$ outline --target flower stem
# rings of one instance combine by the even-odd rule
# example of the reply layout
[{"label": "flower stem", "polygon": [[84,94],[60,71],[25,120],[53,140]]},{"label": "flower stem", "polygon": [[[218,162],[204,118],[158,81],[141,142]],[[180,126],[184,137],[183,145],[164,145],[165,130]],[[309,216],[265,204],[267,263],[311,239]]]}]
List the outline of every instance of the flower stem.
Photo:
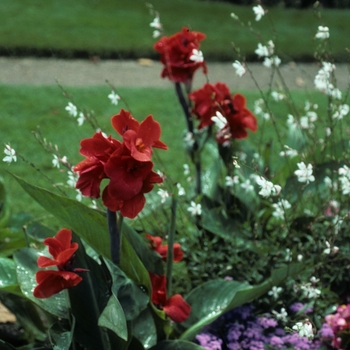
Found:
[{"label": "flower stem", "polygon": [[174,254],[174,245],[176,226],[176,216],[178,191],[176,186],[174,186],[174,192],[172,197],[171,214],[171,218],[169,231],[168,238],[168,243],[167,266],[166,273],[167,281],[167,295],[171,297],[172,287],[172,273]]},{"label": "flower stem", "polygon": [[196,174],[196,193],[201,195],[201,167],[199,147],[197,140],[194,133],[194,129],[192,117],[190,113],[189,105],[187,103],[183,91],[179,82],[176,82],[175,85],[176,93],[178,97],[179,101],[184,113],[187,125],[188,132],[192,135],[194,142],[190,154],[192,160],[195,166]]},{"label": "flower stem", "polygon": [[118,228],[117,219],[117,215],[115,211],[110,211],[107,207],[107,216],[110,239],[111,258],[114,264],[118,266],[120,265],[120,261],[121,241],[121,222]]}]

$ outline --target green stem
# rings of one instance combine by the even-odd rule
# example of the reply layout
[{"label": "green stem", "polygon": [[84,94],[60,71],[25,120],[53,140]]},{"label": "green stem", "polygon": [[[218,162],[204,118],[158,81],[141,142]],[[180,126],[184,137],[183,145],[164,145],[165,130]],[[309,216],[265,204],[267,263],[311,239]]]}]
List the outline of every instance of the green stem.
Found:
[{"label": "green stem", "polygon": [[172,273],[174,254],[174,245],[176,226],[176,217],[177,203],[177,199],[178,195],[176,186],[174,186],[174,191],[172,199],[171,212],[171,219],[168,237],[168,244],[167,267],[166,271],[167,283],[167,293],[168,297],[170,297],[172,292]]},{"label": "green stem", "polygon": [[121,228],[122,223],[121,221],[118,228],[117,217],[117,216],[116,212],[112,211],[110,211],[107,207],[107,216],[110,239],[111,260],[118,266],[120,265],[120,261],[121,241],[121,231],[118,229]]}]

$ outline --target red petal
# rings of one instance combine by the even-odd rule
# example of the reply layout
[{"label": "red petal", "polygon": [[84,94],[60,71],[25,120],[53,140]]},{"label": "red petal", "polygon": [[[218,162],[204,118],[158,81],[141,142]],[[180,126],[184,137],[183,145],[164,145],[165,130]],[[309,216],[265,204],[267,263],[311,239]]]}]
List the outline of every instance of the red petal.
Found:
[{"label": "red petal", "polygon": [[63,228],[56,234],[54,238],[60,242],[63,248],[63,249],[67,249],[71,247],[72,233],[72,231],[68,229],[64,228]]},{"label": "red petal", "polygon": [[38,271],[36,275],[36,279],[39,284],[34,290],[33,294],[37,298],[48,298],[64,289],[69,288],[75,286],[81,282],[82,278],[76,274],[72,272],[60,271],[56,271],[51,270],[47,271]]},{"label": "red petal", "polygon": [[173,257],[174,262],[178,262],[182,260],[184,255],[183,250],[182,252],[181,245],[179,243],[175,243],[173,247],[174,249],[174,259]]},{"label": "red petal", "polygon": [[128,130],[133,130],[137,132],[139,128],[139,122],[135,119],[132,117],[131,113],[126,111],[123,109],[121,109],[120,113],[116,115],[111,118],[111,122],[114,129],[122,136]]},{"label": "red petal", "polygon": [[121,214],[125,217],[132,219],[136,217],[142,210],[145,204],[146,200],[143,194],[139,193],[134,197],[129,200],[125,201],[123,201],[123,203],[120,209]]},{"label": "red petal", "polygon": [[177,323],[184,322],[189,316],[191,311],[191,307],[183,298],[180,294],[176,294],[171,297],[163,307],[163,309],[168,316],[175,322],[179,322]]},{"label": "red petal", "polygon": [[58,262],[57,261],[44,256],[39,256],[37,261],[38,267],[42,268],[52,266],[57,266],[58,264]]},{"label": "red petal", "polygon": [[166,276],[164,275],[159,275],[149,272],[152,288],[152,303],[156,305],[160,305],[161,306],[165,304],[167,300],[166,293]]},{"label": "red petal", "polygon": [[161,246],[162,240],[162,238],[158,236],[153,236],[149,234],[145,234],[145,237],[151,242],[150,244],[153,249],[156,249]]}]

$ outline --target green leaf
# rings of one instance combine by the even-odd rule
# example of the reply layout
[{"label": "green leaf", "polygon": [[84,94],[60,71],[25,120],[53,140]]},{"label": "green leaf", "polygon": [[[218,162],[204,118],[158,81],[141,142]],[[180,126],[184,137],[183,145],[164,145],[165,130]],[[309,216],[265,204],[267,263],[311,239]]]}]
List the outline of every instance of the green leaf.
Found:
[{"label": "green leaf", "polygon": [[16,348],[0,339],[0,348],[3,350],[16,350]]},{"label": "green leaf", "polygon": [[24,236],[23,230],[15,232],[7,228],[5,229],[0,229],[0,256],[5,257],[7,257],[11,255],[16,251],[27,246],[27,243]]},{"label": "green leaf", "polygon": [[0,291],[4,291],[11,292],[17,294],[21,296],[22,294],[18,287],[18,282],[16,273],[16,269],[14,261],[12,259],[4,258],[0,258]]},{"label": "green leaf", "polygon": [[22,292],[26,297],[45,310],[52,314],[62,318],[68,318],[67,302],[63,292],[58,293],[47,299],[34,298],[33,291],[37,284],[35,277],[36,272],[38,271],[37,260],[39,256],[39,252],[31,248],[24,248],[14,253],[14,259],[16,266],[16,270],[18,282],[20,286]]},{"label": "green leaf", "polygon": [[64,222],[71,229],[81,237],[100,254],[110,258],[108,229],[106,219],[99,213],[95,210],[90,208],[79,202],[53,193],[45,189],[35,186],[29,184],[22,179],[14,175],[16,179],[25,191],[46,210],[56,217]]},{"label": "green leaf", "polygon": [[124,311],[125,317],[127,321],[133,320],[147,307],[149,300],[148,292],[136,284],[133,280],[127,277],[121,269],[110,261],[106,261],[112,277],[113,281],[112,291],[115,296],[119,301]]},{"label": "green leaf", "polygon": [[159,343],[150,349],[151,350],[202,350],[204,349],[200,346],[191,342],[186,341],[182,340],[166,340],[168,341],[163,341]]},{"label": "green leaf", "polygon": [[107,328],[111,330],[115,333],[121,338],[126,341],[128,340],[128,333],[126,320],[124,314],[123,309],[115,295],[112,295],[109,300],[107,305],[99,318],[98,323],[99,326]]},{"label": "green leaf", "polygon": [[149,308],[145,308],[137,318],[132,321],[132,332],[133,336],[139,340],[143,345],[145,349],[149,349],[152,345],[153,347],[157,342],[157,332],[153,317],[151,312]]},{"label": "green leaf", "polygon": [[49,237],[53,237],[56,233],[55,231],[39,222],[32,222],[26,226],[26,234],[30,237],[37,241],[41,242],[47,238]]},{"label": "green leaf", "polygon": [[280,268],[272,272],[271,277],[261,284],[252,286],[247,283],[243,282],[219,280],[210,281],[205,283],[191,291],[185,300],[191,305],[191,313],[189,319],[177,326],[179,330],[185,330],[180,338],[190,340],[194,338],[201,330],[204,326],[209,324],[215,320],[224,313],[230,310],[253,300],[268,292],[274,286],[278,286],[288,278],[298,275],[305,267],[305,265],[299,264],[290,264],[290,265]]},{"label": "green leaf", "polygon": [[69,324],[63,325],[62,322],[53,324],[50,328],[49,331],[49,335],[51,343],[53,346],[53,350],[69,350],[73,339],[73,330],[75,325],[75,321],[73,317],[73,324],[70,328]]}]

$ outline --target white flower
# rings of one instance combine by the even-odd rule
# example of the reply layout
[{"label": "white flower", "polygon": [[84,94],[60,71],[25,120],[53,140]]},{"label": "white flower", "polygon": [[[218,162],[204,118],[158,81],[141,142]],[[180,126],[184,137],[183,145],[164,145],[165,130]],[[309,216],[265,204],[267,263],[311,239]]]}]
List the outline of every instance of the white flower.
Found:
[{"label": "white flower", "polygon": [[53,155],[53,159],[52,161],[53,167],[61,168],[60,167],[60,160],[58,156],[57,155]]},{"label": "white flower", "polygon": [[190,172],[188,164],[184,164],[183,166],[184,170],[184,175],[186,176],[190,174]]},{"label": "white flower", "polygon": [[307,299],[312,299],[317,298],[320,294],[321,296],[321,291],[313,286],[312,287],[311,283],[307,283],[300,286],[300,287],[303,293],[304,297],[309,298]]},{"label": "white flower", "polygon": [[289,262],[293,261],[292,260],[292,253],[290,249],[288,248],[286,248],[286,253],[285,260]]},{"label": "white flower", "polygon": [[211,119],[215,124],[218,129],[223,129],[227,123],[227,119],[218,111],[216,112],[216,116],[211,117]]},{"label": "white flower", "polygon": [[264,100],[261,98],[257,100],[254,103],[254,112],[256,115],[259,114],[263,113],[262,105],[264,104]]},{"label": "white flower", "polygon": [[276,195],[280,193],[281,189],[282,188],[278,185],[275,185],[271,182],[260,176],[256,176],[256,182],[261,188],[259,194],[264,197],[269,197],[272,193],[272,195]]},{"label": "white flower", "polygon": [[297,259],[297,261],[301,262],[303,259],[303,255],[302,254],[298,254]]},{"label": "white flower", "polygon": [[315,38],[320,39],[325,39],[329,38],[330,34],[329,33],[329,28],[325,26],[318,26],[318,31],[315,36]]},{"label": "white flower", "polygon": [[185,190],[181,185],[180,183],[177,183],[178,195],[180,196],[184,196],[186,194]]},{"label": "white flower", "polygon": [[283,100],[285,97],[285,95],[276,91],[272,91],[271,93],[271,97],[277,102]]},{"label": "white flower", "polygon": [[281,156],[292,158],[298,155],[298,152],[295,150],[286,145],[284,145],[285,151],[282,151],[278,154]]},{"label": "white flower", "polygon": [[342,176],[344,176],[350,179],[350,168],[348,168],[345,164],[344,166],[338,169],[338,174]]},{"label": "white flower", "polygon": [[187,210],[191,213],[192,216],[200,216],[202,212],[201,205],[200,203],[197,204],[193,201],[191,201],[191,205],[190,206]]},{"label": "white flower", "polygon": [[119,99],[120,101],[120,96],[113,91],[108,95],[108,97],[111,101],[111,104],[116,105],[118,105]]},{"label": "white flower", "polygon": [[265,11],[262,7],[261,5],[257,5],[252,8],[254,13],[256,17],[255,18],[256,21],[260,21],[261,17],[265,15]]},{"label": "white flower", "polygon": [[258,43],[258,48],[254,51],[258,56],[259,57],[265,57],[269,56],[269,51],[267,47],[268,46],[264,46],[260,43]]},{"label": "white flower", "polygon": [[246,192],[250,192],[254,190],[254,188],[249,179],[248,179],[243,183],[241,183],[240,187],[244,189]]},{"label": "white flower", "polygon": [[350,182],[349,178],[345,176],[341,176],[339,179],[339,180],[341,184],[341,188],[343,196],[344,195],[350,194]]},{"label": "white flower", "polygon": [[192,133],[191,132],[187,132],[184,138],[184,140],[185,144],[189,147],[192,147],[195,141]]},{"label": "white flower", "polygon": [[226,187],[233,187],[235,183],[236,184],[239,184],[239,178],[237,175],[232,177],[230,176],[226,176],[225,179],[225,183]]},{"label": "white flower", "polygon": [[155,17],[153,21],[150,23],[150,27],[152,27],[156,29],[162,29],[162,26],[160,22],[160,18],[158,16],[156,17]]},{"label": "white flower", "polygon": [[166,199],[169,197],[169,193],[165,190],[161,189],[159,189],[157,193],[161,198],[161,203],[165,203]]},{"label": "white flower", "polygon": [[278,67],[280,65],[281,61],[281,60],[278,56],[274,56],[270,58],[269,57],[265,57],[263,64],[266,67],[271,68],[273,66]]},{"label": "white flower", "polygon": [[240,77],[242,77],[246,72],[246,70],[242,64],[237,60],[232,64],[232,65],[235,70],[236,70],[236,74]]},{"label": "white flower", "polygon": [[83,197],[80,191],[81,190],[75,190],[77,191],[76,200],[80,202],[81,202]]},{"label": "white flower", "polygon": [[70,102],[69,102],[67,106],[66,105],[65,109],[69,114],[70,115],[74,117],[76,117],[78,115],[78,111],[76,106]]},{"label": "white flower", "polygon": [[339,250],[339,247],[335,246],[331,247],[330,243],[327,241],[325,241],[325,243],[327,247],[328,248],[324,249],[323,253],[328,255],[332,253],[332,254],[336,254]]},{"label": "white flower", "polygon": [[298,177],[298,181],[301,182],[305,182],[307,183],[315,181],[315,177],[312,174],[313,171],[312,164],[308,164],[307,167],[304,162],[299,162],[301,163],[297,163],[297,165],[299,169],[294,172],[294,174]]},{"label": "white flower", "polygon": [[18,161],[17,160],[16,151],[9,145],[5,145],[4,154],[5,152],[5,158],[4,156],[3,161],[9,163]]},{"label": "white flower", "polygon": [[278,312],[274,310],[273,309],[272,314],[274,314],[277,320],[281,320],[282,322],[286,322],[287,320],[288,313],[286,312],[285,308],[281,308],[280,312]]},{"label": "white flower", "polygon": [[75,188],[76,186],[76,185],[78,178],[78,174],[74,172],[70,171],[68,171],[68,177],[67,184],[71,187]]},{"label": "white flower", "polygon": [[80,111],[79,116],[77,120],[79,126],[82,126],[85,120],[85,117],[83,112],[81,112]]},{"label": "white flower", "polygon": [[303,322],[298,322],[292,327],[297,333],[298,331],[299,336],[304,337],[305,337],[311,340],[314,336],[313,332],[313,328],[311,322],[307,319]]},{"label": "white flower", "polygon": [[276,299],[280,296],[278,295],[284,290],[282,289],[284,288],[280,287],[273,286],[271,290],[268,293],[268,295],[273,296],[274,299]]},{"label": "white flower", "polygon": [[269,40],[267,44],[267,48],[268,48],[269,55],[271,55],[275,52],[274,51],[275,46],[272,40]]},{"label": "white flower", "polygon": [[342,118],[348,114],[350,109],[348,104],[343,104],[339,106],[338,109],[333,116],[334,119],[339,119],[337,120],[344,119]]},{"label": "white flower", "polygon": [[294,119],[293,115],[289,114],[288,113],[287,120],[287,126],[292,129],[296,129],[298,125],[297,121]]},{"label": "white flower", "polygon": [[153,38],[158,38],[161,34],[162,33],[158,30],[154,30],[153,33]]},{"label": "white flower", "polygon": [[283,220],[285,211],[286,210],[291,208],[291,204],[286,200],[282,199],[276,203],[272,204],[272,206],[275,210],[272,214],[275,218]]},{"label": "white flower", "polygon": [[232,12],[230,15],[231,17],[232,18],[236,20],[240,19],[239,18],[236,14]]},{"label": "white flower", "polygon": [[313,275],[310,279],[310,282],[314,284],[318,283],[320,280],[314,276]]},{"label": "white flower", "polygon": [[204,59],[202,51],[196,50],[198,49],[193,49],[192,52],[192,54],[189,59],[192,61],[199,63],[204,61]]}]

